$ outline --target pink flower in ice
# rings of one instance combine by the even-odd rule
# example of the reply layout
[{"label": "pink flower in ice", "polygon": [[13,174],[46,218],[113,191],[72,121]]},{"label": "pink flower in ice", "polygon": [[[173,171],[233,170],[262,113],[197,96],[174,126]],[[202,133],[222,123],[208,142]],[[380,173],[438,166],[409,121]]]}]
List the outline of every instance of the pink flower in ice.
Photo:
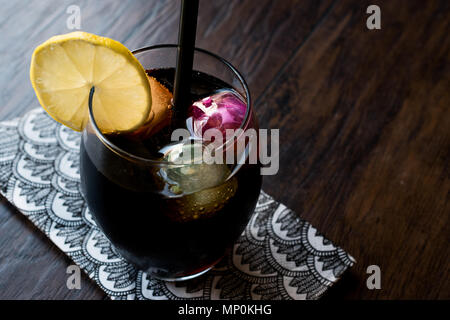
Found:
[{"label": "pink flower in ice", "polygon": [[202,136],[206,130],[213,128],[220,130],[225,139],[225,129],[236,129],[240,128],[245,118],[247,107],[245,103],[240,99],[236,93],[228,90],[224,90],[194,103],[190,108],[191,122],[192,127],[190,128],[193,134],[198,137]]}]

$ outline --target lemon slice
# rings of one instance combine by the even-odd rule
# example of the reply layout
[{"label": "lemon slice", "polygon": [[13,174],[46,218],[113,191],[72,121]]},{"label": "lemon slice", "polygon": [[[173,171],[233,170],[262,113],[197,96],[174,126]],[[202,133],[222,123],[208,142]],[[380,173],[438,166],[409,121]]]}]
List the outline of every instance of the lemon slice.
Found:
[{"label": "lemon slice", "polygon": [[150,86],[144,68],[129,50],[122,44],[114,40],[83,32],[74,32],[69,34],[54,36],[36,48],[32,57],[30,72],[30,79],[39,101],[43,108],[57,121],[77,131],[83,130],[89,118],[89,95],[92,87],[96,88],[93,97],[93,111],[95,120],[102,133],[132,131],[142,125],[149,117],[152,103]]}]

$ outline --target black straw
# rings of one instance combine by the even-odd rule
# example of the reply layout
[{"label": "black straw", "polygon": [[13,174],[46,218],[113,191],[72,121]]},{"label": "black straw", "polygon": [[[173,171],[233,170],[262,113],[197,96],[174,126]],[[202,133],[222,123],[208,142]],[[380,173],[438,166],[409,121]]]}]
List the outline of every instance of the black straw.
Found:
[{"label": "black straw", "polygon": [[190,105],[191,101],[191,88],[192,72],[196,33],[199,0],[182,0],[181,7],[178,42],[177,62],[175,75],[173,103],[177,114],[185,116]]}]

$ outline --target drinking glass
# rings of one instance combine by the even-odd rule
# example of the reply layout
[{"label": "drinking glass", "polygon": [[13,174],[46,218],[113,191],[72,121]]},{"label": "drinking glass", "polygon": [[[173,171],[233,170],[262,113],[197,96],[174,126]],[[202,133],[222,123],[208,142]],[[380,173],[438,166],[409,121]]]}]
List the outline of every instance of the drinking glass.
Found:
[{"label": "drinking glass", "polygon": [[[120,255],[138,268],[157,278],[167,280],[186,280],[202,274],[212,268],[231,248],[246,226],[255,207],[260,191],[262,178],[259,164],[232,164],[178,163],[147,158],[115,144],[111,137],[99,131],[94,115],[95,105],[89,104],[90,118],[82,134],[80,150],[81,189],[90,210],[97,224]],[[231,64],[214,54],[202,49],[195,49],[193,70],[202,72],[221,80],[242,96],[247,106],[245,118],[240,127],[244,134],[251,129],[258,129],[247,86],[243,78]],[[137,50],[133,52],[145,69],[157,69],[172,68],[176,67],[177,45],[158,45]],[[178,194],[171,189],[174,184],[183,186],[184,193]],[[245,138],[245,147],[250,142]],[[248,156],[248,151],[240,155]]]}]

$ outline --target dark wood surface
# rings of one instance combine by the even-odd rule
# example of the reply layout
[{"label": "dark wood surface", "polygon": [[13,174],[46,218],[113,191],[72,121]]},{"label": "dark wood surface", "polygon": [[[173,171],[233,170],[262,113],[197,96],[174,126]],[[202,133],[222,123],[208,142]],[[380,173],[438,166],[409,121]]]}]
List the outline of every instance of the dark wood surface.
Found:
[{"label": "dark wood surface", "polygon": [[[233,63],[244,75],[250,86],[261,127],[280,128],[280,169],[278,175],[265,177],[264,190],[293,209],[330,239],[353,255],[359,261],[327,295],[325,299],[417,299],[450,298],[449,277],[449,238],[450,82],[450,2],[446,0],[387,0],[383,1],[343,0],[244,0],[202,0],[200,5],[197,45],[217,53]],[[159,43],[174,43],[177,38],[179,0],[112,0],[98,1],[24,0],[18,1],[0,0],[0,119],[15,117],[39,105],[27,77],[32,49],[52,35],[66,32],[67,6],[77,3],[81,8],[82,30],[115,38],[132,49]],[[1,197],[0,210],[0,299],[106,299],[105,294],[84,275],[81,290],[67,290],[65,268],[72,262],[23,216]],[[366,28],[366,9],[372,3],[381,7],[382,29],[371,31]],[[381,290],[368,290],[366,269],[370,264],[381,267]]]}]

